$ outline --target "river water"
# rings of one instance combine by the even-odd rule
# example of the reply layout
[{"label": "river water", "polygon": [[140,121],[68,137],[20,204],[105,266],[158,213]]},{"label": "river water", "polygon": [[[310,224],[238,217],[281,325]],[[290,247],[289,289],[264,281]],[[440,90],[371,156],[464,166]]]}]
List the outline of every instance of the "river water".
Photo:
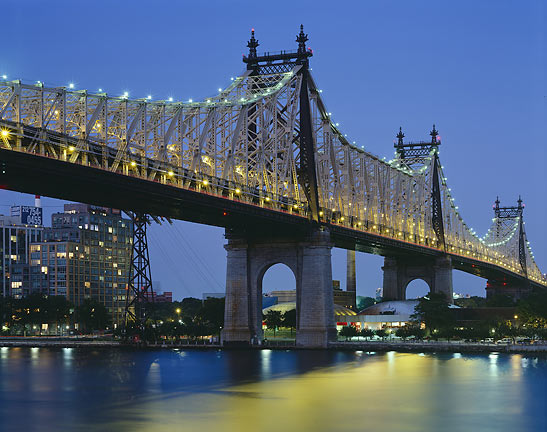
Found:
[{"label": "river water", "polygon": [[209,431],[266,432],[421,431],[547,431],[547,358],[490,353],[486,355],[383,353],[320,351],[220,351],[176,350],[138,351],[118,349],[42,348],[0,348],[0,431]]}]

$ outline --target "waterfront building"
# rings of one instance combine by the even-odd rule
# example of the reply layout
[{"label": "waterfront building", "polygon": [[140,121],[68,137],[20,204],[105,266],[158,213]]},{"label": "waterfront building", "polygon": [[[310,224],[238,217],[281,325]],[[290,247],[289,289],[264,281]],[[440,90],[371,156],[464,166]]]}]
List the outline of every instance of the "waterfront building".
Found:
[{"label": "waterfront building", "polygon": [[42,241],[43,228],[42,223],[42,209],[38,206],[12,206],[10,210],[10,216],[0,215],[0,257],[2,265],[0,267],[1,295],[19,298],[28,295],[31,291],[29,260],[29,251],[32,243]]},{"label": "waterfront building", "polygon": [[269,294],[270,297],[276,297],[277,299],[277,303],[279,304],[281,303],[296,302],[296,290],[277,290],[275,291],[271,291]]},{"label": "waterfront building", "polygon": [[[171,292],[165,291],[167,292],[154,292],[154,303],[172,303],[172,292]],[[145,297],[150,301],[152,300],[152,293],[148,291],[145,293]]]},{"label": "waterfront building", "polygon": [[[349,325],[357,321],[356,318],[357,315],[356,312],[348,308],[335,304],[334,307],[334,319],[336,323],[338,330],[344,326]],[[269,310],[270,311],[277,311],[283,314],[291,310],[296,309],[296,301],[287,302],[281,303],[267,307],[262,310],[263,315],[267,314]]]},{"label": "waterfront building", "polygon": [[383,287],[378,287],[375,292],[375,299],[377,302],[381,302],[382,301],[383,293]]},{"label": "waterfront building", "polygon": [[333,301],[335,305],[344,306],[342,307],[354,310],[356,307],[356,291],[347,290],[345,291],[341,289],[340,280],[333,280]]},{"label": "waterfront building", "polygon": [[113,319],[115,325],[122,322],[126,299],[126,290],[129,276],[132,247],[133,228],[131,220],[123,218],[119,210],[98,207],[85,204],[65,204],[63,213],[52,214],[52,227],[44,230],[43,241],[30,245],[30,267],[32,290],[48,295],[63,295],[77,307],[87,298],[92,298],[104,304]]}]

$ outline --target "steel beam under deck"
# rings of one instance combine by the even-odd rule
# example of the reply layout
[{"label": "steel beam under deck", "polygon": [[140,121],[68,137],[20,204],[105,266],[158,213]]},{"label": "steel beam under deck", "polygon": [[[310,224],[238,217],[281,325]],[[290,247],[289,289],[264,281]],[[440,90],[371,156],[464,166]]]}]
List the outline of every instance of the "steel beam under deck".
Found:
[{"label": "steel beam under deck", "polygon": [[[282,212],[246,203],[130,176],[123,175],[105,170],[57,160],[14,150],[0,149],[0,164],[4,173],[0,175],[0,188],[76,201],[84,201],[90,204],[127,210],[220,227],[242,229],[250,233],[280,235],[306,236],[314,228],[307,217]],[[333,224],[322,222],[322,226],[329,230],[335,246],[385,256],[405,256],[418,254],[432,257],[442,255],[443,251]],[[453,257],[454,268],[483,277],[504,276],[521,282],[526,279],[497,266],[457,255],[447,254]]]}]

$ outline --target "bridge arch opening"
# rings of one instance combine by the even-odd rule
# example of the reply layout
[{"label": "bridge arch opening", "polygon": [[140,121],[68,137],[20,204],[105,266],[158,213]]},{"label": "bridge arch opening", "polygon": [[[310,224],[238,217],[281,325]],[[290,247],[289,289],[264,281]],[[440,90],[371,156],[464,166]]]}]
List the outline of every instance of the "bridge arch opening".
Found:
[{"label": "bridge arch opening", "polygon": [[[274,263],[266,268],[266,270],[259,276],[258,285],[258,292],[262,294],[262,311],[266,327],[264,330],[264,338],[270,339],[275,338],[295,338],[296,322],[297,299],[296,288],[296,277],[292,270],[288,265],[281,263]],[[265,317],[264,311],[274,310],[282,321],[278,323],[278,327],[274,330]]]},{"label": "bridge arch opening", "polygon": [[405,299],[409,300],[418,298],[423,297],[430,293],[430,288],[428,284],[425,280],[417,278],[418,279],[414,279],[408,283],[405,289]]},{"label": "bridge arch opening", "polygon": [[269,294],[273,291],[281,291],[294,290],[296,294],[296,278],[291,268],[287,265],[283,263],[274,263],[267,267],[259,278],[259,287],[261,288],[262,294]]}]

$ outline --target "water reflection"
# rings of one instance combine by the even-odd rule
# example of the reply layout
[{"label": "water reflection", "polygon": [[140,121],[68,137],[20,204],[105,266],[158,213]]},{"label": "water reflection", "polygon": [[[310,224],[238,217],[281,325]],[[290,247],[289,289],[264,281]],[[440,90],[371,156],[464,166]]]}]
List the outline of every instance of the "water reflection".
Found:
[{"label": "water reflection", "polygon": [[158,351],[0,348],[0,425],[2,430],[31,430],[204,431],[329,431],[377,430],[382,431],[506,431],[547,430],[546,414],[547,359],[514,355],[425,354],[318,351]]}]

